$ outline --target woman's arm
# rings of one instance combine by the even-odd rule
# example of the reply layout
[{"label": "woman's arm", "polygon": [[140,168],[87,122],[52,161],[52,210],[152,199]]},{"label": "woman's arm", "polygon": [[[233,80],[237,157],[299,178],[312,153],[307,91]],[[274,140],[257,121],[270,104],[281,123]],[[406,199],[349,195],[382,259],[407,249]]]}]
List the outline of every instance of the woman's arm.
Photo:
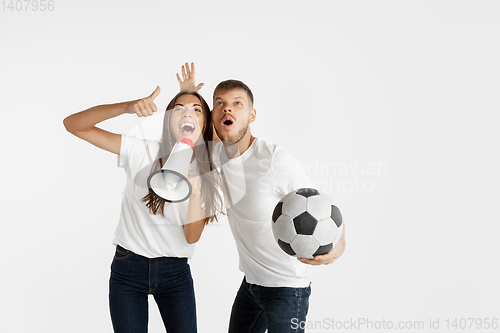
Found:
[{"label": "woman's arm", "polygon": [[191,195],[189,199],[188,208],[187,214],[184,226],[184,232],[186,240],[189,244],[196,243],[200,238],[205,225],[205,210],[201,206],[201,193],[198,179],[195,171],[189,169],[188,176],[191,183],[193,190]]},{"label": "woman's arm", "polygon": [[195,67],[194,63],[191,63],[191,69],[186,61],[185,65],[181,66],[182,80],[178,73],[176,75],[178,81],[180,86],[180,91],[183,92],[185,91],[190,92],[198,92],[204,85],[204,83],[201,83],[196,86],[195,75]]},{"label": "woman's arm", "polygon": [[139,117],[144,116],[149,116],[156,112],[157,108],[153,101],[158,96],[160,89],[158,86],[151,95],[142,99],[126,102],[96,106],[69,116],[64,119],[63,123],[67,131],[84,140],[100,148],[116,154],[120,154],[121,135],[109,132],[94,126],[103,121],[126,113],[131,114],[137,114]]}]

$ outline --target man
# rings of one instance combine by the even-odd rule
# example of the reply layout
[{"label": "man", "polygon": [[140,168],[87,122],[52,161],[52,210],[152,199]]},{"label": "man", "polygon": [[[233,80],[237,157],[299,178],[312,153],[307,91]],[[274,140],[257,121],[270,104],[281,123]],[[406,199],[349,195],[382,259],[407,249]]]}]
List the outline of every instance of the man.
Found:
[{"label": "man", "polygon": [[[220,83],[214,91],[213,98],[212,122],[216,132],[222,142],[215,147],[214,162],[220,166],[227,188],[230,205],[227,210],[230,227],[237,245],[240,261],[240,269],[245,276],[233,304],[229,327],[229,333],[252,332],[297,332],[302,331],[297,323],[305,322],[308,309],[308,301],[311,290],[308,266],[303,264],[318,265],[333,263],[343,252],[345,248],[344,230],[339,242],[329,253],[309,259],[290,257],[280,249],[274,239],[271,228],[273,208],[281,198],[293,190],[302,187],[313,187],[309,179],[295,159],[283,149],[266,139],[253,137],[249,125],[256,120],[256,111],[253,107],[253,93],[243,82],[235,80],[227,80]],[[183,67],[183,80],[178,76],[179,84],[198,90],[202,85],[194,86],[194,65]]]}]

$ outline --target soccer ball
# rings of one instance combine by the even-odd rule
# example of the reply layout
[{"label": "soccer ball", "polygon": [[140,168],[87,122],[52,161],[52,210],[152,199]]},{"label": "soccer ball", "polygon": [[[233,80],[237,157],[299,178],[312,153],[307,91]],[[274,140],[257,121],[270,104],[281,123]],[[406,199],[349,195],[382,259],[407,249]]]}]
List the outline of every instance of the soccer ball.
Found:
[{"label": "soccer ball", "polygon": [[316,189],[310,188],[301,188],[289,193],[279,201],[274,210],[272,217],[272,229],[274,237],[281,249],[291,256],[313,259],[314,256],[328,253],[337,243],[341,236],[343,228],[342,217],[339,209],[335,206],[331,204],[329,199],[324,194],[320,194]]}]

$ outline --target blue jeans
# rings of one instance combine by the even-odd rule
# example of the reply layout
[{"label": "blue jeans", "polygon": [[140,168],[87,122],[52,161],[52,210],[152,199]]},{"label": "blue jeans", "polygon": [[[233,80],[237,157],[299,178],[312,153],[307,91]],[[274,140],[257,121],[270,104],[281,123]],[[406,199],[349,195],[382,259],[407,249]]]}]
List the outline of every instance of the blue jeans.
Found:
[{"label": "blue jeans", "polygon": [[276,333],[305,332],[300,327],[300,322],[305,322],[309,304],[309,297],[311,293],[311,286],[304,288],[274,287],[266,287],[247,283],[245,277],[236,296],[232,309],[229,326],[229,333],[262,333],[268,330],[268,333]]},{"label": "blue jeans", "polygon": [[197,332],[195,299],[193,283],[189,266],[186,258],[162,257],[150,259],[139,255],[125,249],[118,245],[115,254],[111,267],[111,272],[109,284],[109,297],[110,313],[115,333],[142,333],[148,331],[148,295],[152,294],[158,306],[165,327],[168,333],[181,332]]}]

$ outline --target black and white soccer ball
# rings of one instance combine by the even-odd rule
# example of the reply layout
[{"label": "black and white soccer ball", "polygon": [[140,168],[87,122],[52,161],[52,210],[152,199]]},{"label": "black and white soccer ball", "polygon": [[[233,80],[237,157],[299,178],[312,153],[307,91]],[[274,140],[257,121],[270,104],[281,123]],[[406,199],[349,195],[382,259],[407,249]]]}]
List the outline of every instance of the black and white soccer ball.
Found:
[{"label": "black and white soccer ball", "polygon": [[341,236],[343,228],[342,217],[339,209],[331,203],[329,198],[325,195],[312,188],[301,188],[289,193],[279,201],[274,210],[272,217],[272,229],[274,237],[281,249],[288,254],[292,256],[312,259],[314,256],[328,253],[337,243]]}]

